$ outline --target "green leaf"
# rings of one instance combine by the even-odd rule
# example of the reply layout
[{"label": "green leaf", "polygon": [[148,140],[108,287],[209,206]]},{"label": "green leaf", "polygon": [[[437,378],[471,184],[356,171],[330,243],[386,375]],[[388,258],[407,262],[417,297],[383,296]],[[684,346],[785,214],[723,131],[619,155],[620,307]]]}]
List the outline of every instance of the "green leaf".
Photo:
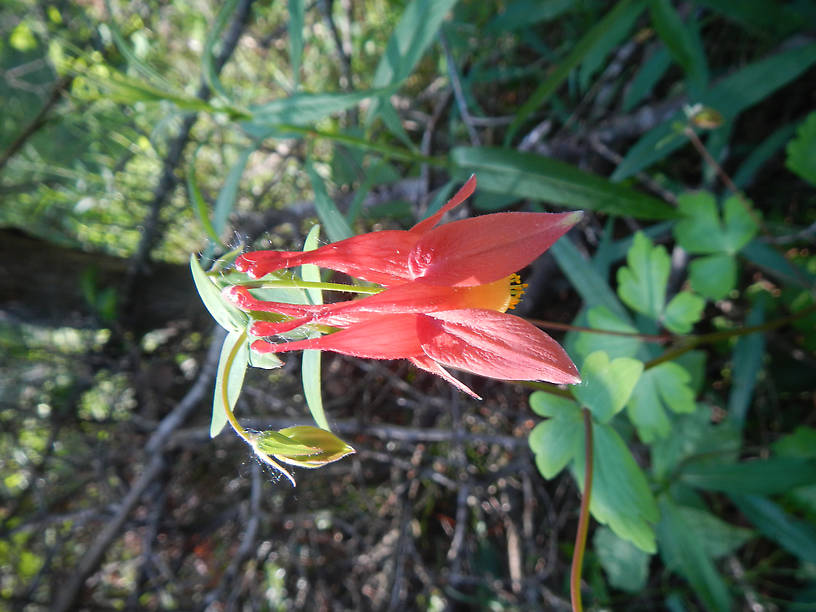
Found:
[{"label": "green leaf", "polygon": [[571,415],[580,409],[574,400],[542,391],[536,391],[531,394],[529,401],[533,411],[540,416],[547,417],[557,417],[565,415]]},{"label": "green leaf", "polygon": [[[373,80],[373,87],[386,87],[400,83],[408,77],[436,36],[439,28],[448,12],[456,4],[456,0],[412,0],[407,6],[387,43],[385,51],[377,66]],[[369,110],[366,120],[367,126],[379,114],[381,105],[389,104],[383,97],[375,100]]]},{"label": "green leaf", "polygon": [[[761,332],[740,337],[735,345],[732,361],[732,386],[729,396],[727,409],[732,421],[739,427],[743,426],[746,414],[750,405],[754,388],[761,370],[765,351],[765,336]],[[745,326],[754,326],[762,324],[765,319],[765,294],[761,294],[745,320]]]},{"label": "green leaf", "polygon": [[249,319],[247,315],[224,300],[219,289],[201,267],[195,256],[191,254],[190,265],[195,286],[206,308],[219,325],[230,332],[238,332],[244,329]]},{"label": "green leaf", "polygon": [[315,196],[315,205],[318,216],[326,230],[327,235],[332,242],[336,242],[353,236],[353,231],[344,217],[340,212],[334,202],[329,196],[322,178],[317,172],[311,162],[311,160],[307,160],[305,165]]},{"label": "green leaf", "polygon": [[731,494],[730,498],[738,508],[762,534],[774,541],[786,550],[800,559],[812,564],[816,563],[816,529],[813,524],[793,517],[772,501],[760,496]]},{"label": "green leaf", "polygon": [[456,147],[451,153],[455,174],[463,179],[474,173],[478,176],[480,190],[520,198],[527,198],[579,209],[588,209],[621,216],[629,216],[644,219],[672,219],[678,217],[674,209],[658,199],[625,186],[614,184],[604,178],[579,169],[572,165],[536,154],[489,147]]},{"label": "green leaf", "polygon": [[561,270],[581,296],[588,307],[603,306],[626,323],[630,322],[628,313],[609,286],[605,278],[601,276],[585,256],[581,253],[568,236],[564,236],[549,248],[549,252],[553,255]]},{"label": "green leaf", "polygon": [[625,10],[618,14],[616,18],[594,43],[591,48],[585,55],[578,71],[578,86],[583,91],[587,90],[592,77],[600,68],[610,53],[621,44],[630,32],[645,6],[645,2],[636,1]]},{"label": "green leaf", "polygon": [[670,257],[663,246],[654,246],[648,238],[639,231],[634,236],[633,244],[627,256],[628,266],[620,268],[617,273],[618,293],[623,302],[637,312],[641,313],[654,320],[659,320],[664,308],[666,289],[670,268]]},{"label": "green leaf", "polygon": [[722,520],[705,510],[688,506],[677,505],[677,509],[683,517],[685,524],[689,526],[689,536],[700,541],[707,556],[716,560],[731,554],[754,536],[754,532],[750,529],[734,526]]},{"label": "green leaf", "polygon": [[630,420],[635,426],[642,441],[649,444],[660,438],[664,438],[671,432],[671,422],[666,414],[666,409],[678,413],[688,413],[696,411],[695,394],[689,384],[692,377],[679,365],[672,362],[666,362],[645,371],[638,381],[627,404],[627,413]]},{"label": "green leaf", "polygon": [[[748,65],[715,83],[702,97],[700,101],[703,105],[715,109],[721,113],[726,121],[733,120],[744,110],[761,101],[776,90],[796,78],[816,62],[816,43],[788,49]],[[645,134],[627,153],[612,175],[611,180],[620,181],[641,171],[672,153],[687,142],[685,138],[679,137],[667,142],[667,138],[675,133],[674,123],[685,122],[685,116],[679,113]]]},{"label": "green leaf", "polygon": [[231,168],[217,197],[214,207],[212,224],[215,231],[219,235],[225,230],[228,219],[234,208],[237,200],[237,196],[242,176],[249,158],[254,151],[256,147],[252,145],[243,149],[239,154],[238,158]]},{"label": "green leaf", "polygon": [[710,411],[698,410],[692,413],[680,415],[673,419],[672,434],[657,444],[652,445],[652,469],[656,479],[661,480],[669,478],[672,472],[690,460],[694,460],[696,464],[708,463],[719,464],[737,459],[741,443],[739,432],[733,425],[727,421],[720,423],[711,423]]},{"label": "green leaf", "polygon": [[730,464],[714,463],[710,464],[690,463],[683,467],[679,475],[681,481],[691,486],[705,490],[727,492],[727,493],[768,495],[784,493],[797,486],[816,484],[816,459],[805,459],[793,457],[776,457],[764,460],[756,460]]},{"label": "green leaf", "polygon": [[215,47],[222,39],[222,34],[237,6],[238,0],[226,0],[221,7],[217,15],[214,23],[207,34],[202,55],[202,71],[207,84],[217,95],[226,100],[230,98],[220,81],[215,65]]},{"label": "green leaf", "polygon": [[637,593],[643,590],[647,581],[650,556],[629,542],[616,536],[612,530],[606,527],[600,527],[595,532],[593,539],[594,550],[611,586],[632,593]]},{"label": "green leaf", "polygon": [[[311,414],[318,426],[326,430],[330,430],[325,414],[322,401],[321,380],[321,351],[312,349],[303,350],[301,375],[305,398]],[[301,266],[301,277],[304,281],[321,282],[320,270],[316,265],[309,264]],[[316,224],[310,231],[304,244],[304,251],[314,250],[318,245],[320,226]],[[315,289],[306,290],[312,304],[323,304],[322,291]]]},{"label": "green leaf", "polygon": [[536,466],[544,478],[550,479],[556,476],[579,452],[583,452],[583,435],[584,428],[582,414],[578,406],[573,401],[560,398],[545,401],[551,402],[545,407],[541,405],[545,400],[542,392],[537,392],[531,395],[531,406],[539,402],[540,409],[535,411],[540,414],[547,413],[551,417],[535,426],[529,436],[529,445],[535,456]]},{"label": "green leaf", "polygon": [[[593,423],[594,456],[594,476],[590,502],[591,515],[600,523],[607,525],[620,537],[631,542],[644,552],[652,553],[656,552],[655,535],[653,526],[659,519],[657,505],[643,472],[635,461],[626,445],[614,429],[608,425]],[[582,449],[575,456],[572,470],[580,489],[584,490],[584,454]]]},{"label": "green leaf", "polygon": [[689,524],[687,515],[667,497],[662,497],[660,501],[660,522],[657,527],[658,538],[661,556],[669,569],[679,573],[688,580],[697,596],[704,605],[705,609],[717,612],[728,612],[731,608],[731,602],[726,584],[717,571],[707,553],[704,538],[693,536],[693,526]]},{"label": "green leaf", "polygon": [[753,240],[741,250],[740,255],[784,282],[806,289],[816,286],[816,275],[786,259],[782,254],[769,245],[758,240]]},{"label": "green leaf", "polygon": [[661,47],[645,60],[627,87],[624,93],[622,110],[628,113],[650,93],[667,71],[671,64],[671,57],[666,47]]},{"label": "green leaf", "polygon": [[685,334],[690,332],[694,324],[701,319],[705,304],[704,299],[688,291],[682,291],[676,295],[667,305],[663,316],[663,323],[666,328],[671,331],[678,334]]},{"label": "green leaf", "polygon": [[729,197],[723,204],[723,220],[718,214],[716,202],[711,194],[707,192],[685,193],[678,197],[678,208],[684,218],[675,225],[675,236],[682,247],[691,253],[715,254],[720,253],[734,255],[750,242],[759,229],[752,210],[736,196]]},{"label": "green leaf", "polygon": [[[509,127],[504,142],[505,147],[509,145],[522,125],[556,92],[569,75],[571,71],[587,57],[604,38],[608,31],[614,28],[621,19],[629,19],[633,9],[631,0],[624,0],[619,2],[588,32],[572,46],[572,50],[564,59],[559,62],[517,112],[514,120]],[[644,2],[638,2],[634,5],[640,10],[644,7]]]},{"label": "green leaf", "polygon": [[599,351],[589,355],[585,360],[581,370],[582,382],[570,388],[580,403],[591,411],[595,419],[601,423],[606,423],[625,406],[643,371],[643,363],[635,359],[622,357],[610,361],[609,357],[605,352]]},{"label": "green leaf", "polygon": [[752,184],[760,169],[770,160],[774,158],[790,139],[794,132],[795,125],[791,122],[780,127],[758,145],[752,149],[748,155],[742,162],[733,176],[733,182],[739,189],[744,189]]},{"label": "green leaf", "polygon": [[197,150],[191,162],[187,166],[187,181],[188,193],[193,205],[193,209],[206,232],[214,244],[221,244],[221,240],[218,234],[215,230],[210,219],[209,214],[208,206],[199,189],[195,175],[195,165],[194,161],[197,156]]},{"label": "green leaf", "polygon": [[786,148],[787,157],[786,165],[789,170],[805,180],[816,186],[816,112],[811,112],[797,129],[795,138],[789,142]]},{"label": "green leaf", "polygon": [[[578,336],[574,347],[581,355],[585,356],[596,351],[605,351],[611,358],[622,357],[634,357],[643,343],[636,337],[632,337],[586,332],[581,332]],[[626,322],[603,306],[592,307],[588,312],[587,316],[590,327],[601,330],[629,333],[638,333],[637,328]]]},{"label": "green leaf", "polygon": [[376,89],[337,93],[300,93],[284,98],[277,99],[264,104],[250,107],[251,121],[243,126],[255,136],[262,139],[267,134],[272,134],[276,126],[285,125],[305,126],[313,124],[334,114],[339,113],[355,106],[364,100],[379,95],[390,93],[394,89]]},{"label": "green leaf", "polygon": [[696,292],[709,299],[718,300],[725,298],[736,286],[737,274],[737,266],[735,256],[728,254],[715,254],[693,259],[689,265],[689,278],[691,285]]},{"label": "green leaf", "polygon": [[292,68],[292,73],[293,89],[297,90],[300,77],[300,68],[304,45],[303,32],[305,20],[305,9],[303,0],[288,0],[289,18],[288,28],[290,57],[290,61]]},{"label": "green leaf", "polygon": [[793,433],[785,435],[774,442],[772,446],[774,451],[781,456],[804,458],[816,458],[816,430],[812,427],[800,425],[795,429]]},{"label": "green leaf", "polygon": [[490,21],[485,29],[488,32],[497,33],[528,28],[534,24],[555,19],[575,7],[575,0],[551,0],[544,2],[537,0],[517,0],[507,3],[505,10]]},{"label": "green leaf", "polygon": [[690,88],[694,97],[700,96],[708,78],[708,71],[705,59],[705,54],[699,38],[691,25],[684,25],[681,18],[668,0],[651,0],[650,5],[650,11],[652,22],[656,32],[668,49],[675,62],[680,65],[688,77],[691,84]]},{"label": "green leaf", "polygon": [[227,411],[232,412],[240,394],[248,363],[248,346],[246,334],[242,332],[231,331],[225,338],[220,355],[216,376],[210,432],[211,439],[220,433],[227,421]]}]

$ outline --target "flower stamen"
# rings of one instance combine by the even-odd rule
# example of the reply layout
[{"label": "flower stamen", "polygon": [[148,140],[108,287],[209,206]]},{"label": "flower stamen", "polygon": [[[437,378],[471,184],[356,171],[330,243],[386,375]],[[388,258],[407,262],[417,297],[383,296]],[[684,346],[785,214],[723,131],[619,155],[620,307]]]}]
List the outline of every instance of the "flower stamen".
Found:
[{"label": "flower stamen", "polygon": [[509,276],[509,287],[510,299],[506,310],[514,309],[517,304],[519,303],[525,292],[528,286],[528,283],[522,283],[519,275],[514,273]]}]

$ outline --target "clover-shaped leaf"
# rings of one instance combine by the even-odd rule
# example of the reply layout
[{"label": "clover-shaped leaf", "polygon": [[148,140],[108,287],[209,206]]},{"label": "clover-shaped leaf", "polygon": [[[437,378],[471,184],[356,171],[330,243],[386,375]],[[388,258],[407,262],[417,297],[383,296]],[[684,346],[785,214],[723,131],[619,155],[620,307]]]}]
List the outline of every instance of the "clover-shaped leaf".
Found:
[{"label": "clover-shaped leaf", "polygon": [[736,196],[729,197],[723,204],[723,214],[721,219],[714,196],[707,192],[686,193],[678,197],[678,208],[684,218],[675,225],[674,234],[679,244],[690,253],[699,254],[711,254],[720,253],[734,255],[752,239],[758,230],[758,225],[755,217],[757,213],[751,209],[749,204]]},{"label": "clover-shaped leaf", "polygon": [[666,413],[666,409],[679,413],[689,413],[695,411],[694,391],[690,386],[691,377],[685,369],[673,362],[666,362],[644,372],[634,389],[627,405],[627,413],[630,420],[635,426],[642,441],[649,444],[656,439],[665,437],[671,431],[671,423]]},{"label": "clover-shaped leaf", "polygon": [[737,266],[735,258],[728,254],[712,254],[692,260],[689,266],[689,279],[694,290],[707,298],[714,300],[723,299],[736,286],[737,274]]},{"label": "clover-shaped leaf", "polygon": [[573,387],[572,391],[577,400],[584,406],[588,408],[598,422],[606,423],[625,406],[643,370],[643,363],[633,358],[621,357],[610,361],[609,357],[604,351],[598,351],[588,356],[584,362],[581,372],[582,380],[581,384]]},{"label": "clover-shaped leaf", "polygon": [[667,304],[662,318],[664,326],[671,331],[680,334],[689,333],[695,323],[701,319],[705,304],[705,300],[699,296],[688,291],[682,291],[673,297],[671,301]]},{"label": "clover-shaped leaf", "polygon": [[537,467],[542,476],[549,479],[554,477],[572,460],[576,453],[583,449],[583,419],[578,405],[572,400],[537,391],[530,396],[530,405],[536,413],[550,418],[536,425],[529,435],[529,445],[535,456]]},{"label": "clover-shaped leaf", "polygon": [[670,257],[663,246],[654,246],[648,238],[641,232],[637,232],[633,239],[633,243],[627,255],[628,266],[619,269],[617,275],[619,297],[632,309],[645,315],[654,320],[658,320],[663,311],[667,284],[670,270]]}]

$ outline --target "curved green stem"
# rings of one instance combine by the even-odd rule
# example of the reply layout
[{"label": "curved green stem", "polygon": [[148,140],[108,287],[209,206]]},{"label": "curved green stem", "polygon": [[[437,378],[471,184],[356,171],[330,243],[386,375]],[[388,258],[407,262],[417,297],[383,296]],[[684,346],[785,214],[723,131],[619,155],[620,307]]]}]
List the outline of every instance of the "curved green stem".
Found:
[{"label": "curved green stem", "polygon": [[573,612],[579,612],[583,610],[580,590],[582,567],[590,518],[589,511],[591,496],[593,476],[593,443],[591,414],[587,408],[582,409],[585,434],[585,460],[584,489],[581,504],[570,576],[570,592]]},{"label": "curved green stem", "polygon": [[228,386],[229,376],[235,359],[240,349],[243,345],[246,339],[246,331],[244,331],[239,339],[235,344],[227,357],[222,378],[223,383],[220,390],[226,418],[236,434],[250,446],[255,454],[260,460],[269,465],[288,478],[294,487],[296,483],[294,479],[288,471],[276,462],[267,454],[258,448],[258,439],[256,435],[246,430],[239,422],[235,416],[229,402],[228,393]]}]

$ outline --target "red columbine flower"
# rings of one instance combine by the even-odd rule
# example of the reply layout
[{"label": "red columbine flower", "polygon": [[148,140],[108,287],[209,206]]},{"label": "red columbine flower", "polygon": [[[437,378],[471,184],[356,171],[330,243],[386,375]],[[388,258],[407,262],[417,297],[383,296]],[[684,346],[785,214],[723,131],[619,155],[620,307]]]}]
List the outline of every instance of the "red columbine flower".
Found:
[{"label": "red columbine flower", "polygon": [[444,369],[443,365],[489,377],[514,380],[537,380],[573,384],[580,381],[577,370],[563,348],[548,335],[521,318],[505,313],[516,304],[524,288],[515,272],[533,261],[579,220],[581,213],[498,213],[456,221],[435,228],[444,213],[462,202],[475,190],[476,178],[472,177],[440,211],[407,231],[382,231],[361,235],[306,252],[261,251],[240,256],[235,267],[256,278],[280,269],[310,263],[384,285],[385,291],[359,300],[325,305],[298,305],[257,300],[246,287],[234,286],[224,291],[227,298],[243,310],[273,312],[293,318],[278,323],[256,322],[251,331],[258,336],[274,336],[310,323],[340,328],[337,332],[310,339],[277,343],[261,339],[251,346],[258,352],[283,352],[305,349],[328,350],[358,357],[382,359],[408,359],[415,365],[442,377],[469,394],[479,397]]}]

